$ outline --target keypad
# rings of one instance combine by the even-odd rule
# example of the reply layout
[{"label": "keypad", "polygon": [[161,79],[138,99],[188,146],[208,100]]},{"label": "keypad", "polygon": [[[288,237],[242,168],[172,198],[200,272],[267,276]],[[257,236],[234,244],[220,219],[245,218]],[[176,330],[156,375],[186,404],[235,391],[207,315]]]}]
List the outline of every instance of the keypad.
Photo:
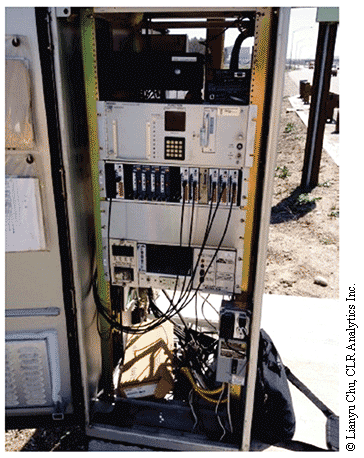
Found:
[{"label": "keypad", "polygon": [[164,154],[165,159],[178,160],[184,160],[185,158],[185,138],[169,137],[165,137],[165,156]]}]

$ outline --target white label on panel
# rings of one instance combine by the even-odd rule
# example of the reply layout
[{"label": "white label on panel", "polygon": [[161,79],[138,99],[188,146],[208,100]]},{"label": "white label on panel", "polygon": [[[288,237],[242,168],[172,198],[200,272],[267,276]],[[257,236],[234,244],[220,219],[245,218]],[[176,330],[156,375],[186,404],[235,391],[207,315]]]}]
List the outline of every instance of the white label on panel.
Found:
[{"label": "white label on panel", "polygon": [[197,57],[195,56],[172,56],[171,60],[173,61],[171,62],[195,62],[197,61]]},{"label": "white label on panel", "polygon": [[38,178],[10,177],[6,177],[5,194],[6,243],[6,252],[42,250],[46,249],[40,193]]},{"label": "white label on panel", "polygon": [[112,124],[113,142],[113,154],[116,158],[118,154],[118,131],[117,120],[113,120]]},{"label": "white label on panel", "polygon": [[157,385],[156,383],[154,384],[149,384],[137,386],[136,387],[124,388],[124,392],[127,398],[138,398],[143,397],[150,396],[154,395]]},{"label": "white label on panel", "polygon": [[238,107],[220,107],[222,108],[218,108],[218,116],[239,116],[240,114],[240,108]]},{"label": "white label on panel", "polygon": [[254,150],[255,140],[256,127],[257,109],[257,105],[249,105],[249,114],[247,134],[246,147],[246,152],[245,167],[252,167],[253,165]]}]

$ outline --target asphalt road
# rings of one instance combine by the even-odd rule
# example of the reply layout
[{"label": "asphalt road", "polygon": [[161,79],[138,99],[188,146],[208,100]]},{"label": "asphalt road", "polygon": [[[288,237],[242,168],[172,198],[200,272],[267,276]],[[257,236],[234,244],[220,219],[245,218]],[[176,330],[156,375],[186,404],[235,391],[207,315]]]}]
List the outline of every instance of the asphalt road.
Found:
[{"label": "asphalt road", "polygon": [[[304,68],[300,68],[300,69],[290,71],[290,77],[297,86],[298,93],[299,91],[299,84],[300,80],[306,80],[312,84],[313,81],[314,71],[313,69]],[[338,76],[334,77],[335,76],[331,76],[330,87],[330,92],[334,93],[339,94],[339,89],[340,71],[338,71]]]}]

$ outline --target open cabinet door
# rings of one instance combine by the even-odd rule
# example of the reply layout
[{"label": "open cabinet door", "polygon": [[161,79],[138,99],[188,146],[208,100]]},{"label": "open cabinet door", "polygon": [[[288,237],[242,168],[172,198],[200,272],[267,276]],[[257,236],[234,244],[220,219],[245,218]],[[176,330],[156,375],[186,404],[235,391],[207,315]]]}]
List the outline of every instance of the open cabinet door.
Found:
[{"label": "open cabinet door", "polygon": [[6,192],[6,256],[5,367],[6,428],[32,427],[53,422],[81,422],[84,415],[84,409],[75,305],[74,271],[69,240],[70,223],[67,208],[63,161],[59,153],[61,146],[50,60],[47,16],[33,8],[6,8],[6,35],[5,39],[6,59],[6,130],[5,146],[6,168],[5,188]]}]

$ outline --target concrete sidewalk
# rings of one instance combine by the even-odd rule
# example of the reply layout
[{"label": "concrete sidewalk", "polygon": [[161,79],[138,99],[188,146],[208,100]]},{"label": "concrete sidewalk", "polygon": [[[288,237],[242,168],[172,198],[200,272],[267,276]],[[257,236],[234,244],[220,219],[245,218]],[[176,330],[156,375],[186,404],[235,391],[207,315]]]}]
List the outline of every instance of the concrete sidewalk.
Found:
[{"label": "concrete sidewalk", "polygon": [[[285,365],[325,404],[337,415],[339,415],[339,326],[338,320],[339,310],[339,300],[301,297],[270,295],[264,295],[263,299],[261,327],[270,335]],[[296,417],[296,429],[294,440],[306,442],[321,448],[326,448],[326,418],[323,414],[313,403],[294,387],[290,386]],[[285,451],[274,447],[270,447],[265,451]]]},{"label": "concrete sidewalk", "polygon": [[[338,166],[339,164],[339,134],[335,133],[334,132],[336,128],[335,124],[331,124],[327,123],[325,129],[324,135],[323,148],[331,157]],[[298,94],[294,96],[289,97],[289,100],[292,106],[292,110],[296,112],[305,125],[308,126],[309,114],[310,108],[310,104],[305,104]],[[334,119],[336,119],[337,115],[336,108],[335,110]]]}]

